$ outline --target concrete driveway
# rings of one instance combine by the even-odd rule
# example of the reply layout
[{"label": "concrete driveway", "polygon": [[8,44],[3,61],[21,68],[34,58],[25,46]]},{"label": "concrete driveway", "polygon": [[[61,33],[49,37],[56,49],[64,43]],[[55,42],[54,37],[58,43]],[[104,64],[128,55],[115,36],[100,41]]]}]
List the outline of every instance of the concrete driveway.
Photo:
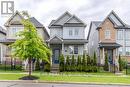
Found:
[{"label": "concrete driveway", "polygon": [[28,82],[30,83],[24,82],[26,83],[22,82],[0,82],[0,87],[130,87],[130,84],[129,86],[121,85],[123,86],[119,85],[100,85],[86,84],[62,84],[48,83],[32,83]]}]

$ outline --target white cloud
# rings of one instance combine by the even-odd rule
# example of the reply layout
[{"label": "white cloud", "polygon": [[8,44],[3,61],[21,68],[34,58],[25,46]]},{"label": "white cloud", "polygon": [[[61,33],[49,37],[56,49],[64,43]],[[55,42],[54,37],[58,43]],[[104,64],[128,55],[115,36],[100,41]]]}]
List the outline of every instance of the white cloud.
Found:
[{"label": "white cloud", "polygon": [[[98,20],[102,21],[109,13],[112,10],[114,10],[125,23],[130,24],[130,19],[129,14],[130,16],[130,9],[129,11],[130,5],[130,0],[14,0],[15,4],[15,10],[20,10],[18,11],[26,10],[33,16],[36,18],[47,28],[51,20],[55,19],[65,12],[65,11],[69,11],[71,13],[76,15],[80,18],[88,25],[90,24],[90,22],[94,20],[94,21]],[[0,16],[0,25],[2,26],[8,18]],[[87,32],[89,27],[90,26],[87,26]]]}]

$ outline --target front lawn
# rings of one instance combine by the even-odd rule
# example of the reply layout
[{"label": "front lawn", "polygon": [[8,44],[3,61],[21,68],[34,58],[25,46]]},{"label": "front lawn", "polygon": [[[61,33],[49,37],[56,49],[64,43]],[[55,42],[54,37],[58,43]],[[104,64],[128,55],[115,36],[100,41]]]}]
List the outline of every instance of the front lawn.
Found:
[{"label": "front lawn", "polygon": [[[126,84],[130,84],[130,76],[122,75],[116,75],[112,73],[87,73],[73,72],[75,73],[71,72],[67,72],[58,74],[44,73],[39,72],[35,72],[32,74],[39,77],[38,81],[42,81],[53,82],[76,82],[80,83],[81,82],[86,83],[90,82],[99,83],[118,83],[122,84],[122,83]],[[3,73],[0,73],[0,80],[20,80],[18,79],[24,76],[28,75],[28,73],[26,74],[22,72],[20,73],[16,73],[7,72]]]}]

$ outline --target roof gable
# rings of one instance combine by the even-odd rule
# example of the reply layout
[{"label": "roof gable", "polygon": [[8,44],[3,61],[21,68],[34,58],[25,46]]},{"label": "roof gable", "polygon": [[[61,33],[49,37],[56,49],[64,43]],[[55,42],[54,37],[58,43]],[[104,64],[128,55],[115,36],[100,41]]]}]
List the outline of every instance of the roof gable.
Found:
[{"label": "roof gable", "polygon": [[42,28],[43,26],[36,18],[32,17],[31,16],[30,20],[34,25],[36,28]]},{"label": "roof gable", "polygon": [[23,17],[17,10],[7,21],[5,24],[5,26],[8,26],[12,24],[22,24],[20,23],[23,18]]},{"label": "roof gable", "polygon": [[111,11],[109,14],[99,26],[100,28],[101,26],[105,21],[107,19],[108,19],[113,23],[115,27],[121,26],[125,26],[125,24],[118,16],[114,11]]},{"label": "roof gable", "polygon": [[74,15],[68,19],[65,23],[80,23],[84,24],[86,23],[82,23],[84,22],[80,20],[77,16]]},{"label": "roof gable", "polygon": [[72,16],[69,12],[65,12],[65,13],[55,20],[50,26],[53,25],[62,25]]}]

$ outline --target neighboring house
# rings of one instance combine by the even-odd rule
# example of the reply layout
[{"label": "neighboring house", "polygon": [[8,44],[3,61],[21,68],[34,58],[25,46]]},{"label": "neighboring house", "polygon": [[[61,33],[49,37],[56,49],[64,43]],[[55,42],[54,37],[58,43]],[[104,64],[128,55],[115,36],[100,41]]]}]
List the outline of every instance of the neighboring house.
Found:
[{"label": "neighboring house", "polygon": [[[11,48],[8,46],[15,41],[15,40],[19,38],[16,34],[20,31],[21,31],[25,28],[24,27],[21,23],[22,19],[24,19],[22,15],[17,11],[7,20],[6,24],[5,22],[6,31],[7,29],[6,36],[5,38],[0,38],[0,43],[4,45],[6,45],[6,50],[3,54],[2,50],[0,50],[2,54],[0,55],[1,59],[1,61],[10,60],[11,58]],[[37,32],[41,38],[45,41],[48,39],[49,39],[49,35],[47,31],[43,25],[36,19],[33,17],[31,17],[30,20],[34,25],[36,27],[37,31]]]},{"label": "neighboring house", "polygon": [[59,57],[62,53],[65,57],[68,55],[73,55],[77,57],[79,55],[83,55],[83,54],[85,51],[85,45],[87,42],[87,40],[85,38],[85,30],[86,24],[82,21],[76,16],[75,15],[71,15],[69,12],[65,12],[64,14],[59,17],[55,20],[52,20],[49,26],[50,32],[50,39],[48,40],[47,41],[52,50],[52,54],[53,52],[51,63],[52,63],[52,67],[59,63]]},{"label": "neighboring house", "polygon": [[[0,64],[3,59],[3,57],[5,53],[5,45],[0,43]],[[6,36],[6,30],[4,29],[0,26],[0,39],[4,39]]]},{"label": "neighboring house", "polygon": [[109,61],[109,70],[112,71],[113,71],[113,67],[114,68],[118,71],[119,67],[118,61],[119,53],[123,59],[124,58],[128,60],[129,63],[130,61],[130,26],[126,25],[117,15],[113,10],[104,20],[105,21],[93,21],[91,22],[89,31],[87,39],[88,41],[88,51],[89,55],[93,56],[92,55],[94,54],[94,50],[96,52],[98,59],[98,64],[103,65],[104,65],[105,58],[105,54],[107,53]]}]

